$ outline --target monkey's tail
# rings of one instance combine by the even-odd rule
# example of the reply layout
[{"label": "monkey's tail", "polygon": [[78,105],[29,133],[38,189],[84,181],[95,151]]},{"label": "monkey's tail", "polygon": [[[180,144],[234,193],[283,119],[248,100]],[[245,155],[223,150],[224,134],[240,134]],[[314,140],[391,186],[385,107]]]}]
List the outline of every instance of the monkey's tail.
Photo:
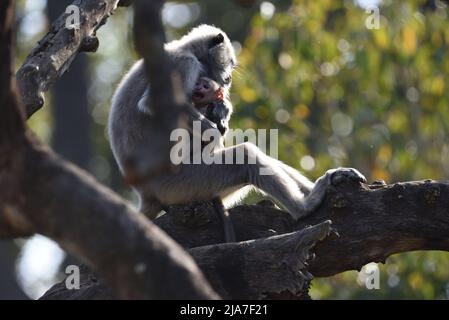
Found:
[{"label": "monkey's tail", "polygon": [[213,205],[215,210],[219,216],[223,226],[225,242],[229,243],[230,242],[236,242],[236,237],[234,228],[233,223],[228,211],[224,206],[222,201],[219,197],[212,199],[212,203]]}]

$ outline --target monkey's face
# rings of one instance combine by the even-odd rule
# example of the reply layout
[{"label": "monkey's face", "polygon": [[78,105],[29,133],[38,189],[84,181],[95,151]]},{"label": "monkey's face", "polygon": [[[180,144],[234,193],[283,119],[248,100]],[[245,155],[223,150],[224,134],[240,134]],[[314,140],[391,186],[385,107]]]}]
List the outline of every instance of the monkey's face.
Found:
[{"label": "monkey's face", "polygon": [[221,32],[207,39],[207,49],[206,54],[198,57],[199,60],[203,66],[203,72],[202,76],[208,77],[218,83],[223,90],[224,95],[228,98],[232,80],[232,73],[237,64],[235,53],[231,43],[227,36]]},{"label": "monkey's face", "polygon": [[[187,94],[190,95],[189,89],[194,87],[197,82],[203,77],[209,78],[217,83],[222,88],[224,97],[228,98],[232,80],[232,73],[237,64],[237,61],[234,49],[227,35],[220,29],[216,27],[208,25],[200,25],[192,30],[180,39],[166,44],[165,48],[173,53],[175,58],[184,52],[189,56],[193,55],[199,63],[199,74],[195,80],[187,76],[184,78],[194,82],[187,85],[188,90]],[[189,67],[185,69],[191,70]]]},{"label": "monkey's face", "polygon": [[215,81],[207,77],[202,77],[197,80],[193,92],[192,100],[194,104],[197,108],[208,104],[213,102],[217,100],[224,100],[224,93],[222,87]]}]

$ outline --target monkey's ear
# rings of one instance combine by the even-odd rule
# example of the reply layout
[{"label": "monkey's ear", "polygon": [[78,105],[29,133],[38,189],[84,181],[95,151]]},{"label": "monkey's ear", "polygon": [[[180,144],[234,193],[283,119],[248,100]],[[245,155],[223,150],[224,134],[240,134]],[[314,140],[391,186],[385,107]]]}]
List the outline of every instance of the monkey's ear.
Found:
[{"label": "monkey's ear", "polygon": [[224,38],[223,34],[220,33],[211,39],[209,45],[209,49],[211,49],[223,43],[224,42]]}]

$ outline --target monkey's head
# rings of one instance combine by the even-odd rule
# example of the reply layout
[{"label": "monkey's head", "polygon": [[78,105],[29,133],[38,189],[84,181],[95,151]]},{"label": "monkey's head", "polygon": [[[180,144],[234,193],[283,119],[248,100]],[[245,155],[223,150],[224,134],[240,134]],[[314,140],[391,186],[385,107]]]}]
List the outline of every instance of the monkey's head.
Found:
[{"label": "monkey's head", "polygon": [[235,52],[230,40],[224,31],[218,28],[208,25],[201,25],[191,30],[187,35],[180,39],[169,43],[165,46],[167,50],[180,50],[188,52],[194,55],[201,65],[201,69],[198,79],[195,79],[195,83],[202,77],[207,77],[215,81],[222,87],[224,96],[228,97],[232,81],[232,73],[237,64],[237,60]]}]

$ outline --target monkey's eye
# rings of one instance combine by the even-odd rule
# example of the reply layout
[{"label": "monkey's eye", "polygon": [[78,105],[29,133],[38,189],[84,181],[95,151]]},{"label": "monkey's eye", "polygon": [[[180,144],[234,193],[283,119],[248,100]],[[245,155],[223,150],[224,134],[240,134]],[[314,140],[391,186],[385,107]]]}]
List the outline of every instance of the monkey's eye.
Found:
[{"label": "monkey's eye", "polygon": [[230,84],[232,80],[232,76],[229,76],[225,78],[224,81],[225,84],[228,85]]}]

